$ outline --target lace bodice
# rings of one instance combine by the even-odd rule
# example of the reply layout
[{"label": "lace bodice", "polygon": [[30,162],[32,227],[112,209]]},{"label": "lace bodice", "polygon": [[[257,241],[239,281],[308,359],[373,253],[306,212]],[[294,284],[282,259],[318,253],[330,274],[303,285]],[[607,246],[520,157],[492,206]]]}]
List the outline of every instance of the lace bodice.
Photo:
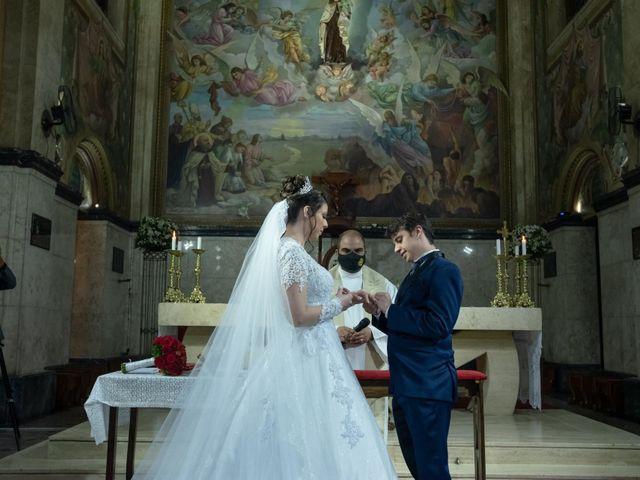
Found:
[{"label": "lace bodice", "polygon": [[290,237],[283,237],[281,240],[278,259],[280,268],[282,285],[287,289],[294,284],[298,284],[300,288],[307,287],[307,303],[310,305],[319,305],[324,304],[330,301],[333,295],[333,280],[329,272],[316,262],[305,250],[300,244]]}]

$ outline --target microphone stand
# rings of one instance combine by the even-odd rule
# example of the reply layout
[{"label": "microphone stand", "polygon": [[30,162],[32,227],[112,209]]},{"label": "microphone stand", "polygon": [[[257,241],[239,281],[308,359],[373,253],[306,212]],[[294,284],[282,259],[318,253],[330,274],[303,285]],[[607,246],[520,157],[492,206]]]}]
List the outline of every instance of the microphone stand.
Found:
[{"label": "microphone stand", "polygon": [[4,343],[3,342],[5,338],[1,326],[0,329],[0,367],[9,415],[12,424],[17,451],[21,450],[20,443],[20,438],[21,436],[19,428],[16,406],[13,396],[12,388],[10,383],[3,352]]}]

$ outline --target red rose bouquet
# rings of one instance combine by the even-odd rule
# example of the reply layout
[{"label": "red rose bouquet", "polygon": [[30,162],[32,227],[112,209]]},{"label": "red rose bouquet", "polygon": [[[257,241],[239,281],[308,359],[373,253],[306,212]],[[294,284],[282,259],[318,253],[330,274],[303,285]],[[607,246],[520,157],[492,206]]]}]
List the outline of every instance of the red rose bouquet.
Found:
[{"label": "red rose bouquet", "polygon": [[158,336],[154,341],[152,347],[152,353],[155,365],[164,375],[179,376],[185,370],[187,357],[184,345],[178,340],[170,336]]}]

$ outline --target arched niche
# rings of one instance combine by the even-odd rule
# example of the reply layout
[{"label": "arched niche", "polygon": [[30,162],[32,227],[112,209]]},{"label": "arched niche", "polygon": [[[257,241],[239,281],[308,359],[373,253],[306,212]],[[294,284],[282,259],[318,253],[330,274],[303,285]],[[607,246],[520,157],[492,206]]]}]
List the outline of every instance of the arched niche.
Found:
[{"label": "arched niche", "polygon": [[594,213],[592,205],[594,197],[605,192],[607,188],[605,176],[606,168],[606,162],[600,153],[600,149],[595,145],[581,145],[571,153],[556,185],[554,200],[555,212],[562,212],[577,213],[588,216]]},{"label": "arched niche", "polygon": [[76,147],[68,179],[70,186],[81,192],[84,198],[80,208],[84,210],[91,208],[98,208],[111,210],[114,204],[113,184],[109,162],[105,149],[97,138],[91,136],[81,141]]}]

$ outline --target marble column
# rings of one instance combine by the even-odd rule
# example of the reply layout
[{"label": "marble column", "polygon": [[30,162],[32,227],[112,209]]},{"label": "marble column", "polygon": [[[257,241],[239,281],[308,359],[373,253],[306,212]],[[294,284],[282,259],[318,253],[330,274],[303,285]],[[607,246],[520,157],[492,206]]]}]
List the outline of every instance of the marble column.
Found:
[{"label": "marble column", "polygon": [[[623,75],[623,83],[622,88],[626,101],[633,106],[633,112],[634,116],[640,113],[640,82],[638,82],[638,76],[640,73],[640,57],[637,55],[640,50],[640,36],[638,33],[638,18],[640,18],[640,2],[633,0],[621,0],[622,20],[622,37]],[[628,166],[629,170],[640,166],[640,160],[638,149],[629,147],[629,159]],[[629,126],[625,128],[625,132],[626,140],[629,146],[637,146],[637,139],[634,135],[633,128]]]},{"label": "marble column", "polygon": [[161,30],[163,2],[157,1],[139,2],[139,11],[136,35],[137,39],[135,63],[135,94],[134,98],[131,152],[132,164],[132,179],[131,218],[138,219],[150,213],[151,209],[151,197],[157,171],[155,167],[155,161],[158,154],[155,143],[156,133],[156,124],[161,123],[166,123],[167,119],[158,119],[158,88],[160,80],[160,49],[162,34]]},{"label": "marble column", "polygon": [[511,1],[506,3],[507,49],[507,71],[509,98],[509,120],[505,135],[510,135],[510,149],[508,153],[512,171],[512,195],[514,220],[519,223],[532,223],[536,221],[537,194],[536,128],[535,111],[536,113],[535,67],[534,20],[532,2]]},{"label": "marble column", "polygon": [[57,100],[57,91],[60,84],[63,25],[65,6],[65,0],[54,0],[43,2],[32,0],[24,1],[7,1],[5,5],[5,17],[4,36],[2,43],[3,54],[2,85],[3,94],[0,100],[0,123],[4,126],[0,131],[0,145],[32,149],[52,157],[54,145],[52,138],[46,139],[40,124],[41,115],[44,108],[53,106]]}]

